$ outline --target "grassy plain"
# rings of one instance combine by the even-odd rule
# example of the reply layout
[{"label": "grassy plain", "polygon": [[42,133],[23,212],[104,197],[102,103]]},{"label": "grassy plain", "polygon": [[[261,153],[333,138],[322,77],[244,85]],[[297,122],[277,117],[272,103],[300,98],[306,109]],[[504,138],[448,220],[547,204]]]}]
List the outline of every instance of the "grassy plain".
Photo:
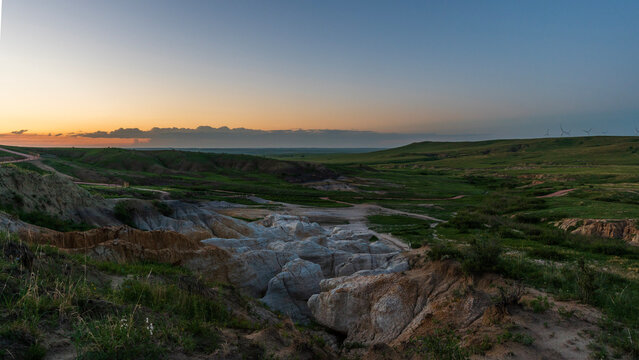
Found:
[{"label": "grassy plain", "polygon": [[[603,311],[605,331],[599,334],[599,344],[612,345],[616,352],[608,353],[604,346],[596,349],[600,358],[615,357],[625,353],[639,359],[639,249],[619,240],[574,235],[557,229],[551,222],[564,218],[639,219],[639,137],[578,137],[450,143],[425,142],[373,153],[319,154],[287,154],[278,159],[242,155],[208,154],[174,151],[157,153],[111,149],[30,149],[42,154],[43,161],[54,168],[84,181],[114,183],[129,182],[132,186],[168,191],[172,198],[221,200],[257,205],[254,197],[304,205],[329,207],[368,203],[403,211],[436,217],[448,222],[432,229],[430,222],[399,215],[368,217],[371,227],[380,232],[389,232],[415,245],[430,245],[434,257],[455,257],[468,264],[466,268],[480,271],[484,257],[475,254],[488,251],[492,246],[478,246],[490,240],[500,251],[491,251],[489,258],[497,255],[489,270],[553,294],[562,299],[575,299],[595,306]],[[302,173],[307,181],[328,174],[335,180],[348,185],[356,191],[328,191],[311,188],[290,177]],[[115,190],[89,185],[90,191],[106,197],[149,197],[132,189]],[[560,197],[541,197],[561,190],[571,190]],[[290,163],[298,160],[318,165],[297,165]]]}]

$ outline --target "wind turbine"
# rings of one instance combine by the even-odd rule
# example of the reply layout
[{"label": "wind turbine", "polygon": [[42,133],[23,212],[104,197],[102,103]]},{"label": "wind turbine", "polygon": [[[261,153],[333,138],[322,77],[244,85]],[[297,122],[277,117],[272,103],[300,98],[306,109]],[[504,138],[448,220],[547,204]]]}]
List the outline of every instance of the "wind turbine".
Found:
[{"label": "wind turbine", "polygon": [[638,134],[639,136],[639,129],[636,125],[635,123],[635,127],[634,130],[637,136]]},{"label": "wind turbine", "polygon": [[563,136],[565,135],[570,136],[570,130],[564,130],[561,124],[560,125],[561,135],[559,136]]},{"label": "wind turbine", "polygon": [[545,133],[546,138],[547,137],[550,136],[550,129],[547,129]]},{"label": "wind turbine", "polygon": [[584,130],[586,129],[582,130],[582,131],[588,135],[586,136],[590,136],[591,134],[592,128],[587,129],[589,130]]}]

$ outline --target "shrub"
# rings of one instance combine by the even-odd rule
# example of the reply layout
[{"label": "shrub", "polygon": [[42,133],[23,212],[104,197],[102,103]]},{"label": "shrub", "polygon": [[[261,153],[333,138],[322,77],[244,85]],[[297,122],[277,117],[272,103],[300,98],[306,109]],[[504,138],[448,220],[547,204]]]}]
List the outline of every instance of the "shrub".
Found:
[{"label": "shrub", "polygon": [[133,227],[135,226],[134,222],[134,218],[135,208],[132,201],[128,200],[123,200],[125,201],[120,201],[115,205],[114,210],[114,215],[118,220],[127,225]]},{"label": "shrub", "polygon": [[82,320],[77,324],[72,338],[78,353],[78,359],[95,360],[128,359],[152,359],[159,358],[164,354],[165,350],[156,344],[153,339],[161,334],[154,334],[154,329],[141,319],[136,319],[133,313],[123,317],[108,316],[102,319],[86,322]]},{"label": "shrub", "polygon": [[523,284],[519,283],[514,286],[510,286],[506,287],[500,286],[498,287],[499,293],[498,295],[493,297],[493,302],[499,311],[505,312],[507,307],[510,305],[514,305],[518,304],[524,292]]},{"label": "shrub", "polygon": [[534,338],[527,334],[520,333],[518,332],[514,332],[509,329],[508,328],[505,332],[499,335],[497,339],[498,343],[504,343],[510,341],[522,344],[522,345],[529,346],[534,343]]},{"label": "shrub", "polygon": [[552,248],[542,247],[544,248],[537,248],[527,251],[527,253],[530,257],[535,258],[545,259],[555,261],[565,261],[568,257],[564,254]]},{"label": "shrub", "polygon": [[165,216],[169,216],[173,214],[173,210],[169,205],[164,202],[158,200],[154,200],[152,203],[156,210]]},{"label": "shrub", "polygon": [[432,334],[412,340],[409,344],[409,350],[419,355],[426,360],[464,360],[469,359],[469,351],[461,347],[460,337],[451,329],[435,329]]},{"label": "shrub", "polygon": [[540,223],[542,220],[540,216],[535,214],[526,213],[523,213],[516,215],[514,219],[517,221],[524,223],[535,224]]},{"label": "shrub", "polygon": [[434,261],[450,259],[461,259],[463,256],[461,252],[456,248],[447,243],[437,243],[432,245],[427,255],[430,259]]},{"label": "shrub", "polygon": [[454,228],[461,232],[467,232],[472,229],[479,229],[483,228],[484,223],[481,218],[478,214],[467,212],[461,212],[447,222],[445,226]]},{"label": "shrub", "polygon": [[194,320],[192,320],[187,322],[184,328],[191,336],[192,344],[189,344],[189,350],[207,353],[211,353],[219,347],[220,343],[220,336],[219,332],[214,326]]},{"label": "shrub", "polygon": [[548,300],[548,296],[539,296],[529,302],[528,305],[534,313],[543,313],[552,307],[552,306]]},{"label": "shrub", "polygon": [[530,238],[531,240],[539,242],[546,245],[560,245],[565,243],[566,239],[566,233],[559,229],[539,229],[533,232],[529,232]]},{"label": "shrub", "polygon": [[463,261],[462,262],[462,269],[468,274],[480,274],[486,272],[494,271],[498,268],[502,248],[498,241],[493,238],[488,239],[476,237],[470,242],[470,248],[465,252]]},{"label": "shrub", "polygon": [[586,264],[583,258],[579,258],[577,266],[576,275],[577,279],[576,280],[578,295],[584,302],[592,302],[594,298],[597,287],[595,283],[595,270],[591,267]]},{"label": "shrub", "polygon": [[486,214],[493,215],[501,215],[521,211],[540,210],[548,207],[544,199],[519,196],[504,194],[496,194],[498,195],[486,197],[486,198],[481,205],[481,211]]}]

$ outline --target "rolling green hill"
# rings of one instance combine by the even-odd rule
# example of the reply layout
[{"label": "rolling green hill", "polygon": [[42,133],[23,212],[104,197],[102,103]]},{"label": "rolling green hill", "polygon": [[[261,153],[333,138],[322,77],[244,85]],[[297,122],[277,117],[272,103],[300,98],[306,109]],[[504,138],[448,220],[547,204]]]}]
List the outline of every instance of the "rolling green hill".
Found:
[{"label": "rolling green hill", "polygon": [[337,177],[336,173],[320,165],[301,162],[284,161],[248,155],[220,154],[192,152],[172,150],[156,150],[152,151],[132,150],[113,148],[91,149],[63,148],[55,148],[53,149],[30,149],[46,157],[52,157],[107,169],[142,172],[157,174],[188,173],[235,171],[254,173],[263,173],[277,176],[291,182],[302,182]]},{"label": "rolling green hill", "polygon": [[307,155],[298,159],[336,164],[351,164],[355,163],[370,164],[397,163],[428,163],[432,166],[453,167],[457,168],[470,167],[488,167],[531,163],[529,164],[620,165],[639,165],[639,137],[603,137],[548,138],[534,139],[497,140],[470,142],[421,142],[387,150],[360,154]]}]

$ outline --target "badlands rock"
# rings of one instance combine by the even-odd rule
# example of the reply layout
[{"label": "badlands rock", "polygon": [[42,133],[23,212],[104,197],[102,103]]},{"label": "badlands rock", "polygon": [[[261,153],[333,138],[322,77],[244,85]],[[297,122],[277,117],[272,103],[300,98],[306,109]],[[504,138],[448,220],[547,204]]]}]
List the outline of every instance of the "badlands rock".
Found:
[{"label": "badlands rock", "polygon": [[289,215],[273,214],[251,223],[218,214],[214,209],[218,205],[211,202],[189,203],[178,201],[165,201],[171,209],[171,215],[163,215],[149,202],[138,200],[110,200],[104,203],[113,208],[118,201],[128,201],[132,209],[134,223],[139,229],[122,226],[105,227],[82,232],[61,233],[45,229],[27,226],[9,218],[0,221],[7,223],[5,227],[19,232],[29,241],[52,245],[71,253],[86,253],[98,259],[118,262],[153,261],[180,265],[199,273],[208,279],[230,283],[250,295],[260,298],[300,321],[310,314],[305,304],[309,297],[319,291],[319,279],[356,274],[362,276],[385,274],[408,269],[408,263],[395,248],[379,241],[370,243],[373,233],[362,231],[357,233],[337,227],[332,229],[310,222],[307,218]]},{"label": "badlands rock", "polygon": [[[308,305],[314,317],[320,324],[347,335],[346,342],[357,342],[365,344],[389,343],[399,338],[404,338],[406,333],[412,333],[422,322],[436,311],[443,301],[450,298],[454,288],[461,286],[464,280],[458,265],[451,262],[442,264],[426,269],[414,270],[405,274],[397,273],[368,276],[356,275],[323,280],[320,284],[321,292],[310,297]],[[471,323],[478,319],[491,304],[490,296],[484,294],[468,298],[462,305],[466,307],[463,322]]]},{"label": "badlands rock", "polygon": [[378,241],[372,243],[368,240],[339,240],[337,241],[333,241],[330,243],[330,247],[347,252],[354,253],[384,254],[392,253],[397,252],[397,249]]},{"label": "badlands rock", "polygon": [[239,287],[252,296],[257,297],[263,296],[267,289],[270,280],[276,275],[281,272],[284,266],[291,261],[298,258],[296,254],[289,252],[277,252],[269,250],[253,250],[235,256],[236,264],[236,269],[229,273],[229,282]]},{"label": "badlands rock", "polygon": [[252,228],[242,221],[227,216],[221,215],[211,209],[219,203],[217,202],[188,203],[174,200],[164,202],[172,209],[172,214],[169,216],[162,215],[148,202],[137,200],[126,200],[131,203],[135,210],[134,211],[133,221],[138,228],[142,230],[168,230],[181,233],[193,239],[200,240],[213,237],[226,238],[240,238],[254,234]]},{"label": "badlands rock", "polygon": [[335,276],[335,267],[340,264],[344,263],[349,258],[350,254],[342,251],[338,251],[322,246],[311,240],[301,240],[303,241],[289,242],[276,241],[269,244],[267,248],[277,251],[288,251],[296,254],[301,258],[319,265],[320,266],[325,277],[331,277]]},{"label": "badlands rock", "polygon": [[329,234],[327,230],[318,224],[309,222],[308,218],[290,215],[272,214],[257,223],[265,228],[274,229],[281,229],[283,233],[285,233],[289,239],[301,239],[312,236],[324,235]]},{"label": "badlands rock", "polygon": [[[260,221],[247,224],[252,230],[252,236],[235,239],[214,238],[203,240],[203,243],[216,246],[229,251],[239,266],[238,274],[229,278],[230,282],[238,286],[254,296],[260,296],[266,292],[263,300],[273,307],[292,316],[297,320],[303,320],[309,313],[303,303],[313,294],[319,292],[319,279],[337,277],[355,274],[362,277],[408,270],[408,261],[395,249],[380,242],[372,243],[368,240],[373,234],[357,234],[341,229],[331,231],[303,217],[284,215],[271,215]],[[256,254],[261,254],[260,258],[252,258]]]},{"label": "badlands rock", "polygon": [[618,220],[594,219],[582,219],[568,218],[555,223],[556,226],[563,230],[569,231],[574,234],[602,237],[605,238],[622,239],[633,244],[639,245],[639,230],[635,221],[630,219]]},{"label": "badlands rock", "polygon": [[283,267],[281,272],[269,281],[267,293],[261,300],[272,309],[274,309],[289,315],[294,321],[304,321],[311,315],[306,303],[309,297],[320,292],[319,284],[323,277],[322,271],[319,265],[298,258],[289,262]]},{"label": "badlands rock", "polygon": [[[384,269],[388,268],[392,259],[396,258],[396,254],[390,253],[392,254],[353,254],[343,262],[335,266],[334,273],[338,277],[351,275],[362,270],[369,270]],[[402,267],[400,271],[407,270],[408,266]],[[408,264],[405,262],[399,262],[402,264]]]}]

